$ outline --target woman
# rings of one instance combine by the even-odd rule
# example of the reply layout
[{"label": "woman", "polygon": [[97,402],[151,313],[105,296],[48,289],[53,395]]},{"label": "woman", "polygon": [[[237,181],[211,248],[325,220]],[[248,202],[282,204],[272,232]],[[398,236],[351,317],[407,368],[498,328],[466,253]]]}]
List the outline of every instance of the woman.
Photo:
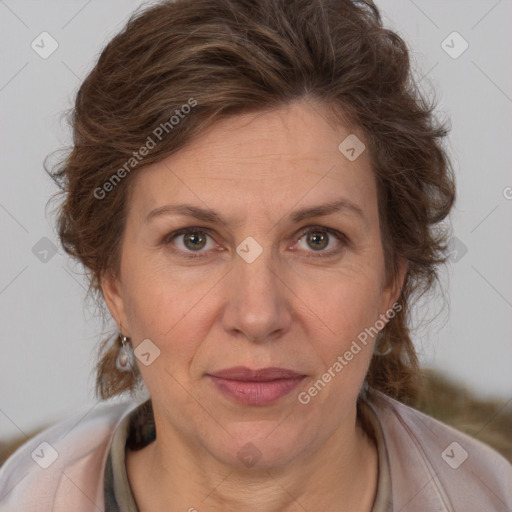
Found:
[{"label": "woman", "polygon": [[3,511],[220,511],[499,511],[512,508],[512,466],[483,444],[409,407],[420,391],[419,369],[407,319],[413,299],[435,286],[439,265],[446,261],[446,231],[440,227],[455,201],[452,169],[440,142],[447,130],[435,121],[432,108],[414,88],[406,45],[396,34],[383,28],[377,8],[369,2],[276,0],[182,0],[162,2],[137,13],[105,49],[78,92],[73,118],[74,146],[54,176],[65,190],[58,221],[62,246],[89,269],[91,288],[108,307],[118,329],[102,344],[96,386],[102,400],[131,391],[133,400],[100,408],[47,429],[18,450],[1,470],[0,504]]}]

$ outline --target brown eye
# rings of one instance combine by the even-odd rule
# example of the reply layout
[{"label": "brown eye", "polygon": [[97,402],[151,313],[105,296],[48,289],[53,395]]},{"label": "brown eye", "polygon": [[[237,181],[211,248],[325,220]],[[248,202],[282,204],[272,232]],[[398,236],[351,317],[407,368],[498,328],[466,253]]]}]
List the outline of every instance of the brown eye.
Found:
[{"label": "brown eye", "polygon": [[163,245],[176,246],[177,252],[189,257],[202,256],[206,256],[209,250],[215,248],[215,244],[212,238],[206,231],[197,229],[183,229],[172,233],[166,236],[163,241]]},{"label": "brown eye", "polygon": [[310,231],[307,235],[307,242],[310,247],[315,250],[320,250],[324,249],[328,244],[329,240],[329,236],[327,233],[319,231]]},{"label": "brown eye", "polygon": [[193,250],[202,249],[206,244],[206,237],[204,233],[198,232],[190,232],[183,235],[183,241],[185,246],[189,249]]},{"label": "brown eye", "polygon": [[319,227],[310,227],[302,232],[297,243],[297,247],[304,249],[306,253],[319,253],[317,254],[310,254],[310,256],[329,256],[338,254],[349,245],[349,239],[342,233],[334,229]]}]

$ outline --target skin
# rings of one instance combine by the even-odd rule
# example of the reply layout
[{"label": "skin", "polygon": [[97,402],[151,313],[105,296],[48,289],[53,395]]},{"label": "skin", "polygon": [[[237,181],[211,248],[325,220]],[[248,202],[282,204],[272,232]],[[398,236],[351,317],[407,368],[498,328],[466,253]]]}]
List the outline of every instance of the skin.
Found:
[{"label": "skin", "polygon": [[[153,401],[157,439],[144,449],[126,454],[127,474],[140,511],[212,511],[241,510],[253,512],[371,511],[377,485],[378,461],[376,448],[357,423],[356,402],[373,352],[373,339],[306,406],[296,396],[317,381],[366,327],[372,326],[398,299],[406,269],[404,262],[394,283],[384,283],[384,259],[379,227],[376,184],[367,150],[351,163],[337,147],[352,132],[365,141],[358,129],[328,123],[326,106],[302,101],[272,111],[240,115],[218,122],[182,150],[135,175],[122,244],[119,278],[105,274],[101,285],[110,311],[135,348],[149,338],[161,353],[148,367],[136,361]],[[285,367],[307,375],[298,388],[271,405],[239,405],[218,391],[205,374],[238,365],[252,368]],[[212,209],[226,217],[227,225],[175,214],[162,215],[144,222],[150,210],[179,202]],[[288,216],[292,211],[344,198],[361,207],[363,218],[345,210],[292,223]],[[264,250],[256,260],[248,264],[235,250],[250,235]],[[337,230],[349,237],[347,243],[330,233],[325,243],[304,232],[314,226]],[[260,453],[258,462],[249,468],[236,455],[249,442]],[[205,240],[189,235],[172,238],[172,232],[187,227],[209,229]],[[186,255],[202,253],[200,257],[187,259]]]}]

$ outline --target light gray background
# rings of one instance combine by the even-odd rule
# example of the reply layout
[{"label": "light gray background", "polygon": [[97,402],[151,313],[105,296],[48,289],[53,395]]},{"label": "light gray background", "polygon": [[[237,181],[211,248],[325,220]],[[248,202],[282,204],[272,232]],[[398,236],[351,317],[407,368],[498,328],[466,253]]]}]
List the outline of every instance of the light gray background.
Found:
[{"label": "light gray background", "polygon": [[[0,0],[0,43],[3,51],[0,69],[0,107],[2,120],[0,214],[1,238],[0,313],[1,317],[0,394],[0,440],[58,420],[79,408],[89,409],[97,402],[93,394],[93,368],[98,340],[105,327],[84,305],[85,281],[60,247],[55,255],[43,254],[45,236],[58,246],[51,218],[45,214],[45,203],[57,189],[41,168],[45,156],[71,140],[62,114],[70,105],[80,83],[97,58],[102,47],[121,27],[140,2],[133,0],[52,1]],[[401,33],[412,51],[416,73],[427,90],[437,90],[439,114],[450,116],[453,130],[448,141],[457,177],[458,199],[452,218],[457,249],[468,249],[457,253],[444,276],[450,309],[444,307],[439,296],[426,308],[431,316],[442,309],[437,321],[413,333],[423,364],[444,370],[450,377],[467,384],[484,396],[494,395],[512,401],[512,175],[511,170],[512,152],[512,1],[439,1],[381,0],[376,3],[381,8],[386,24]],[[60,45],[51,56],[44,60],[31,47],[31,42],[46,30]],[[441,44],[455,30],[470,44],[467,50],[456,59],[447,54]],[[455,36],[446,41],[455,53],[463,42]]]}]

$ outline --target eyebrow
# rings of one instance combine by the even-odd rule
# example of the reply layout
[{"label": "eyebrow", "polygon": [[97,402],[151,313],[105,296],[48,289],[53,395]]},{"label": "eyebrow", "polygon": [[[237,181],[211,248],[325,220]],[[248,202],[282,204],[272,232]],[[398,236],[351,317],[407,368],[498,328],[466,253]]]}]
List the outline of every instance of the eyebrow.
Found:
[{"label": "eyebrow", "polygon": [[[193,217],[204,222],[217,223],[226,227],[230,224],[222,215],[212,209],[199,207],[187,204],[179,204],[175,205],[169,204],[152,210],[144,219],[144,223],[148,223],[154,218],[166,215],[181,215]],[[340,199],[338,200],[296,210],[289,215],[289,218],[292,222],[297,223],[309,218],[325,216],[335,213],[340,212],[351,214],[366,221],[366,218],[362,209],[354,203],[346,199]]]}]

